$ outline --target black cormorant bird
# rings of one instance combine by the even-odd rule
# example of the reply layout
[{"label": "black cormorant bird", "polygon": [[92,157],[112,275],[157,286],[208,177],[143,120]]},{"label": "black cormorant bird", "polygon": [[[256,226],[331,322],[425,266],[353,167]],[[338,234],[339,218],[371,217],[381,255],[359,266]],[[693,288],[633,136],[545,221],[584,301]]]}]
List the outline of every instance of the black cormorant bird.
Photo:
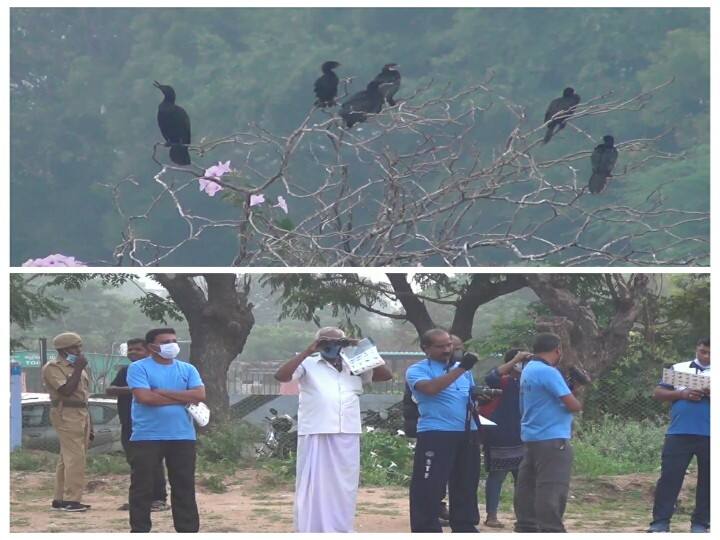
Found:
[{"label": "black cormorant bird", "polygon": [[317,98],[315,102],[316,106],[324,108],[334,106],[337,95],[337,90],[339,81],[338,77],[333,70],[342,65],[335,61],[327,61],[322,64],[321,68],[323,75],[316,80],[314,84],[314,91]]},{"label": "black cormorant bird", "polygon": [[350,128],[356,123],[366,121],[367,113],[381,113],[384,98],[381,89],[381,83],[374,79],[367,85],[366,90],[356,93],[343,103],[340,110],[340,115],[345,121],[347,127]]},{"label": "black cormorant bird", "polygon": [[154,80],[154,86],[163,92],[164,100],[159,104],[157,118],[158,124],[161,132],[166,141],[166,146],[170,147],[169,155],[173,163],[180,165],[189,165],[191,162],[187,146],[191,141],[190,119],[186,111],[181,107],[175,104],[176,95],[174,90],[171,86],[163,85]]},{"label": "black cormorant bird", "polygon": [[591,157],[592,169],[593,173],[589,181],[589,191],[594,194],[601,193],[604,189],[618,158],[618,152],[614,145],[614,138],[610,135],[603,136],[603,144],[596,146]]},{"label": "black cormorant bird", "polygon": [[390,106],[394,106],[396,103],[393,98],[396,92],[399,90],[401,82],[401,76],[398,70],[398,65],[394,63],[389,63],[384,66],[381,72],[373,79],[381,84],[380,90],[384,99]]},{"label": "black cormorant bird", "polygon": [[[545,114],[545,122],[550,122],[547,126],[547,131],[544,139],[544,143],[549,142],[553,135],[558,131],[564,128],[566,120],[571,116],[575,108],[579,103],[581,99],[575,92],[573,88],[569,87],[564,89],[563,96],[555,99],[549,105]],[[566,110],[567,114],[561,114],[551,121],[554,115]]]}]

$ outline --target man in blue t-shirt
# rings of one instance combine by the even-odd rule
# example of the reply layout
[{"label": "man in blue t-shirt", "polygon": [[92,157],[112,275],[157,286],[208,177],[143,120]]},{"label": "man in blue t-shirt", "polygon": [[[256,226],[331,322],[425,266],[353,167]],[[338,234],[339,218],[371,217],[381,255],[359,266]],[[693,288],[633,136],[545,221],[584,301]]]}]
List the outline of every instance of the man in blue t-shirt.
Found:
[{"label": "man in blue t-shirt", "polygon": [[567,500],[573,457],[573,453],[570,444],[573,414],[583,408],[556,367],[562,356],[560,337],[551,333],[541,333],[534,338],[533,354],[523,368],[520,383],[521,439],[524,446],[524,454],[519,468],[514,500],[516,519],[515,532],[565,532],[563,517]]},{"label": "man in blue t-shirt", "polygon": [[448,486],[450,507],[450,525],[453,532],[477,532],[476,526],[479,521],[477,494],[480,469],[480,456],[475,423],[467,424],[470,388],[475,384],[470,371],[478,360],[475,355],[465,353],[460,362],[452,361],[454,346],[449,333],[440,329],[432,329],[422,334],[420,344],[427,358],[409,367],[406,373],[406,380],[418,405],[417,441],[410,490],[410,520],[412,532],[442,532],[439,520],[442,499]]},{"label": "man in blue t-shirt", "polygon": [[673,370],[694,374],[701,374],[708,377],[707,387],[701,391],[659,383],[654,392],[654,397],[659,400],[671,402],[671,422],[666,434],[661,457],[661,474],[656,486],[653,510],[653,520],[647,532],[669,532],[671,520],[688,466],[695,455],[698,469],[697,478],[695,509],[691,517],[691,531],[700,533],[709,532],[710,522],[710,338],[702,338],[696,342],[696,358],[690,362],[685,361],[674,365]]},{"label": "man in blue t-shirt", "polygon": [[132,434],[130,440],[131,481],[129,493],[131,532],[150,532],[152,524],[150,516],[155,472],[165,459],[171,490],[171,505],[174,527],[177,532],[197,532],[199,528],[199,518],[195,495],[195,481],[196,435],[192,420],[184,406],[190,403],[197,403],[205,399],[205,389],[197,369],[190,363],[176,360],[179,350],[175,330],[171,328],[161,328],[148,331],[145,342],[152,356],[133,362],[128,368],[127,381],[133,395],[131,412],[132,422]]},{"label": "man in blue t-shirt", "polygon": [[[130,464],[130,439],[132,431],[131,413],[132,399],[132,390],[128,387],[127,378],[128,364],[121,367],[113,380],[105,390],[106,395],[117,396],[117,409],[121,427],[121,443],[126,455],[126,459]],[[165,471],[163,463],[157,468],[154,481],[152,511],[158,511],[170,509],[166,503],[167,497]],[[133,338],[126,341],[127,351],[126,355],[131,363],[147,357],[149,353],[144,338]],[[118,510],[129,511],[129,502],[121,506]]]}]

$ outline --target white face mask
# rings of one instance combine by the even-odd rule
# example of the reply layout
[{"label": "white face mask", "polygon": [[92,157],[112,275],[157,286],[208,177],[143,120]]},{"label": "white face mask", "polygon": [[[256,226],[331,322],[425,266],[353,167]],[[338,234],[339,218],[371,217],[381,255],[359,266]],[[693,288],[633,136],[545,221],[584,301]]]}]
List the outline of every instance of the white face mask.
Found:
[{"label": "white face mask", "polygon": [[165,344],[161,344],[160,349],[158,354],[162,357],[166,359],[172,360],[172,359],[176,358],[180,351],[180,346],[176,343],[169,343]]}]

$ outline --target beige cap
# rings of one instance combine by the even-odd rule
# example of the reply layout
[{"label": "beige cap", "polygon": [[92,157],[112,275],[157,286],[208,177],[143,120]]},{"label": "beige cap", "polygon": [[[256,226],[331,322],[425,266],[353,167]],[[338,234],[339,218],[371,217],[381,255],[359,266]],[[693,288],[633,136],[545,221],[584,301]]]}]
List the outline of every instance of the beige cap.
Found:
[{"label": "beige cap", "polygon": [[82,344],[82,338],[76,333],[70,332],[66,332],[58,335],[53,338],[53,347],[58,350],[64,349],[70,347]]},{"label": "beige cap", "polygon": [[321,338],[342,339],[346,337],[344,331],[336,327],[323,327],[316,332],[315,339],[317,340]]}]

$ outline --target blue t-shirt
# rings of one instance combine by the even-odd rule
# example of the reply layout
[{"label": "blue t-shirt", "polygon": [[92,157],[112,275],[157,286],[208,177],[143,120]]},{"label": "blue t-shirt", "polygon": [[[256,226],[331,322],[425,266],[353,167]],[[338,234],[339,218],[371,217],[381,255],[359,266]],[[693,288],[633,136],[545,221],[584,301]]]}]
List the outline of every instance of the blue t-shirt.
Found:
[{"label": "blue t-shirt", "polygon": [[[132,432],[131,441],[157,440],[196,440],[196,435],[192,420],[183,404],[163,405],[159,406],[140,404],[133,397],[131,410],[132,422]],[[171,364],[162,364],[149,357],[129,364],[127,375],[128,386],[132,389],[139,388],[181,391],[203,386],[203,383],[197,370],[192,364],[175,359]]]},{"label": "blue t-shirt", "polygon": [[[406,372],[406,380],[418,405],[420,415],[417,426],[417,432],[436,431],[465,431],[465,424],[470,388],[474,383],[471,372],[466,372],[442,391],[434,395],[429,395],[416,390],[415,386],[419,381],[430,380],[440,377],[448,372],[444,363],[428,359],[424,359],[408,368]],[[472,430],[478,429],[472,420],[471,425]],[[451,369],[459,364],[455,364]]]},{"label": "blue t-shirt", "polygon": [[[682,399],[678,399],[671,404],[671,420],[670,425],[666,433],[668,435],[691,435],[710,436],[710,397],[703,397],[699,402]],[[682,362],[673,366],[674,369],[683,371],[700,373],[705,372],[709,372],[710,366],[702,366],[694,360],[691,362]],[[670,389],[675,389],[672,385],[659,383],[659,386]]]},{"label": "blue t-shirt", "polygon": [[557,368],[536,360],[527,362],[522,372],[520,383],[521,436],[522,442],[539,441],[553,439],[571,439],[573,415],[559,398],[569,395],[571,391]]}]

